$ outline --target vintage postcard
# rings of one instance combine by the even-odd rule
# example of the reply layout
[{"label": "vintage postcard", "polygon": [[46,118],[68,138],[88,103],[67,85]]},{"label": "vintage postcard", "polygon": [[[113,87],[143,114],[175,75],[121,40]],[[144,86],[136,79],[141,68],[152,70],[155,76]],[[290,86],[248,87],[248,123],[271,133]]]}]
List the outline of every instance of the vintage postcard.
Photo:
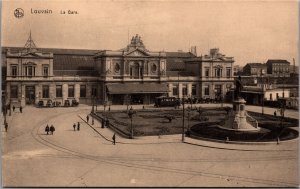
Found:
[{"label": "vintage postcard", "polygon": [[84,0],[12,0],[2,0],[1,5],[1,52],[2,96],[0,129],[1,137],[2,187],[215,187],[299,187],[298,163],[299,125],[299,72],[299,3],[295,0],[286,1],[198,0]]}]

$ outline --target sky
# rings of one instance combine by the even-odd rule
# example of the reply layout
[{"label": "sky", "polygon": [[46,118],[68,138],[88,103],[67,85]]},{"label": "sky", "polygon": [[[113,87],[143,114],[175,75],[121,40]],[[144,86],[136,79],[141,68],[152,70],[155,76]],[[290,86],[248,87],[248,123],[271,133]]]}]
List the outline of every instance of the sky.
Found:
[{"label": "sky", "polygon": [[[247,63],[256,62],[264,63],[269,59],[285,59],[292,63],[294,57],[298,66],[299,57],[298,42],[299,38],[298,19],[298,1],[245,1],[237,0],[233,1],[167,0],[132,0],[128,1],[122,0],[54,0],[50,1],[44,0],[3,0],[2,5],[1,42],[2,46],[17,47],[24,47],[30,32],[35,43],[40,48],[61,48],[106,50],[116,50],[126,47],[129,39],[136,34],[140,35],[147,49],[151,51],[175,51],[179,50],[188,51],[191,46],[196,46],[198,55],[208,54],[210,48],[219,48],[221,53],[234,58],[237,65],[243,65]],[[24,11],[24,18],[15,18],[14,10],[21,7]],[[31,14],[32,10],[51,10],[53,14]],[[68,12],[68,10],[77,11],[79,14],[61,14],[62,11]]]}]

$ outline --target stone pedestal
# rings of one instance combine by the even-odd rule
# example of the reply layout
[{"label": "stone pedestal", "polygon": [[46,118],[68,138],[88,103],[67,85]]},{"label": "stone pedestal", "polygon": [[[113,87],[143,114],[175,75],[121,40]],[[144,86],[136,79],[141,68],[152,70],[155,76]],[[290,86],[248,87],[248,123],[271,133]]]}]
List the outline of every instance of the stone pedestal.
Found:
[{"label": "stone pedestal", "polygon": [[259,131],[260,129],[256,120],[250,116],[249,116],[245,110],[245,106],[246,102],[243,98],[239,98],[233,101],[233,110],[228,116],[227,121],[226,119],[223,125],[220,125],[220,128],[229,130],[238,131]]}]

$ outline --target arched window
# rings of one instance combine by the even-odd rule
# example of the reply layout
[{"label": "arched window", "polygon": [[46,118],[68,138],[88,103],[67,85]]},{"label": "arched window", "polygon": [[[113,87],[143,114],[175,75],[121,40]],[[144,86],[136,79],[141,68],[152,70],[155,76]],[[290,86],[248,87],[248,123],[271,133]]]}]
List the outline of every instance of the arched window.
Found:
[{"label": "arched window", "polygon": [[140,77],[140,68],[139,64],[135,62],[134,64],[130,66],[130,77],[135,79],[139,79]]}]

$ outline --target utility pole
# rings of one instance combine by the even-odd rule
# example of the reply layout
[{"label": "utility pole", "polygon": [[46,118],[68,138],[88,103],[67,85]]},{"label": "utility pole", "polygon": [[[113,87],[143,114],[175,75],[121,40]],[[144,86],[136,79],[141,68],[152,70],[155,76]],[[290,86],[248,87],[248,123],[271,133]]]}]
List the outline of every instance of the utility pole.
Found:
[{"label": "utility pole", "polygon": [[183,108],[183,112],[182,127],[182,142],[184,142],[185,128],[185,119],[184,121],[185,117],[185,106],[184,99],[182,99]]}]

